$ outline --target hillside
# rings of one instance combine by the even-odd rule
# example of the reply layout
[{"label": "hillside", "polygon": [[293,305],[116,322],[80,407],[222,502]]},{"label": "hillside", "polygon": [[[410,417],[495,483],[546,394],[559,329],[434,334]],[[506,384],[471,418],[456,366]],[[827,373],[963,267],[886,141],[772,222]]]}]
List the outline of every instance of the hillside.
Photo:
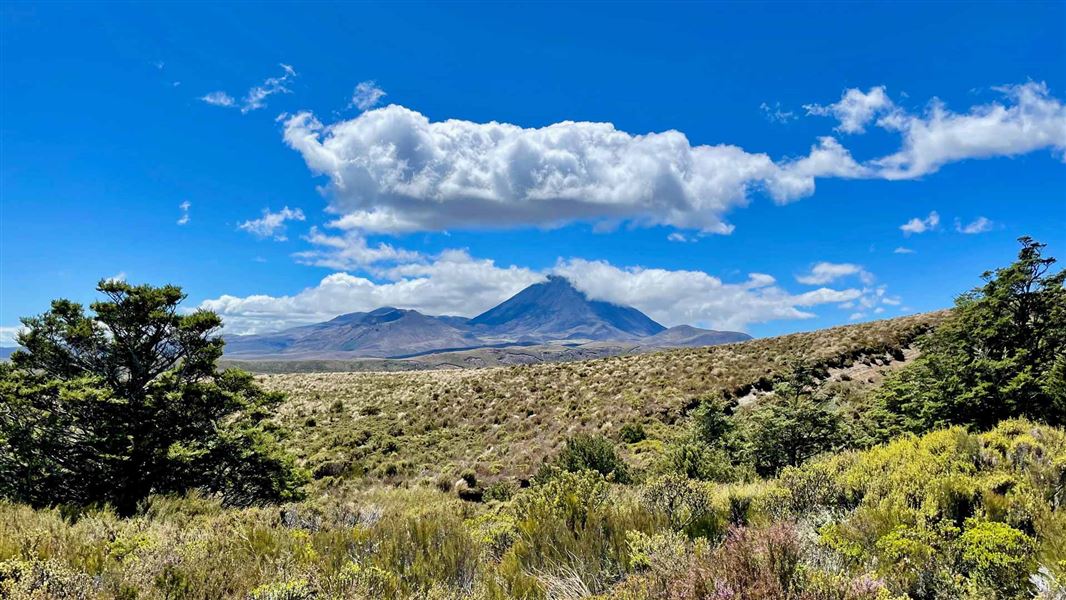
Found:
[{"label": "hillside", "polygon": [[[387,479],[432,478],[470,468],[487,477],[527,476],[569,436],[577,432],[599,432],[614,438],[625,423],[643,422],[654,438],[669,439],[672,427],[701,397],[720,393],[740,398],[757,389],[767,389],[799,360],[835,369],[857,364],[890,365],[918,335],[943,318],[945,313],[933,313],[706,348],[681,349],[584,361],[482,369],[401,373],[318,373],[266,375],[259,378],[266,387],[289,395],[278,416],[295,431],[288,444],[314,471],[344,478],[364,475]],[[631,453],[655,452],[656,445],[650,441]]]},{"label": "hillside", "polygon": [[416,311],[384,307],[369,312],[351,313],[339,316],[327,322],[295,328],[276,333],[251,336],[235,336],[228,339],[226,349],[228,355],[251,357],[268,357],[281,355],[290,360],[309,359],[325,359],[355,356],[366,357],[386,357],[453,348],[463,348],[480,345],[480,341],[462,326],[465,320],[454,317],[435,317],[424,315]]}]

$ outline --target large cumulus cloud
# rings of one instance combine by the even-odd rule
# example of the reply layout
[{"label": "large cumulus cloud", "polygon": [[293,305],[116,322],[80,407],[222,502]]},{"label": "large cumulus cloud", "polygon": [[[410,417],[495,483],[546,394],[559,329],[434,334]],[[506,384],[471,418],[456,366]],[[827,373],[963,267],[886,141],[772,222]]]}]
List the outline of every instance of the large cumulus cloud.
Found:
[{"label": "large cumulus cloud", "polygon": [[729,209],[746,204],[750,190],[767,185],[778,200],[784,201],[813,191],[813,178],[828,172],[842,176],[856,168],[845,150],[831,140],[821,141],[807,160],[779,166],[765,154],[747,152],[735,145],[694,145],[679,131],[634,135],[616,129],[611,123],[565,122],[532,129],[499,122],[477,123],[462,120],[430,121],[426,116],[402,106],[391,105],[327,126],[305,111],[290,118],[285,122],[284,139],[302,155],[312,171],[328,176],[332,211],[344,215],[333,224],[346,228],[380,232],[523,225],[551,226],[579,219],[625,219],[646,224],[664,224],[726,234],[732,228],[722,218]]},{"label": "large cumulus cloud", "polygon": [[813,194],[817,178],[911,179],[928,174],[949,163],[969,159],[1016,155],[1046,148],[1061,152],[1066,149],[1066,107],[1039,82],[997,88],[1003,99],[955,113],[935,99],[923,113],[910,113],[893,102],[884,87],[846,90],[839,102],[827,106],[807,105],[808,114],[836,117],[839,133],[862,134],[871,123],[902,136],[900,148],[860,162],[834,136],[819,137],[806,154],[779,160],[729,144],[695,145],[680,131],[632,135],[608,123],[566,121],[534,129],[506,123],[457,120],[432,121],[419,112],[397,105],[370,110],[354,118],[326,125],[306,111],[285,119],[284,140],[300,153],[313,173],[327,176],[330,210],[338,216],[330,225],[356,231],[390,233],[409,231],[528,226],[550,227],[578,220],[659,224],[711,233],[728,233],[733,229],[724,218],[730,210],[747,204],[753,192],[763,191],[779,204]]}]

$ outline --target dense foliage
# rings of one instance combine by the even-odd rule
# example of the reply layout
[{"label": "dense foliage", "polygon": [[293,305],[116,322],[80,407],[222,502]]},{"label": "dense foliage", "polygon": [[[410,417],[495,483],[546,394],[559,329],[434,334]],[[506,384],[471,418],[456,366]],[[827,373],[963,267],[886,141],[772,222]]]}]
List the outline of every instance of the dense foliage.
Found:
[{"label": "dense foliage", "polygon": [[24,319],[25,330],[17,338],[25,350],[14,353],[11,364],[0,366],[0,497],[34,505],[111,503],[126,515],[150,494],[181,492],[194,488],[221,493],[228,504],[245,505],[256,501],[293,499],[301,479],[291,460],[281,452],[267,417],[282,396],[261,390],[248,374],[233,370],[217,373],[214,366],[222,351],[222,340],[213,335],[221,324],[216,314],[200,311],[182,315],[178,307],[184,296],[178,287],[135,286],[119,281],[102,281],[98,289],[107,299],[93,303],[90,316],[76,303],[60,299],[42,316]]},{"label": "dense foliage", "polygon": [[1050,272],[1056,259],[1042,256],[1044,245],[1024,237],[1018,259],[1010,265],[984,274],[985,284],[959,297],[951,317],[921,342],[922,355],[914,365],[888,380],[879,396],[881,421],[876,424],[884,439],[902,431],[918,432],[954,424],[964,424],[987,430],[1004,418],[1023,417],[1060,425],[1066,421],[1066,271]]}]

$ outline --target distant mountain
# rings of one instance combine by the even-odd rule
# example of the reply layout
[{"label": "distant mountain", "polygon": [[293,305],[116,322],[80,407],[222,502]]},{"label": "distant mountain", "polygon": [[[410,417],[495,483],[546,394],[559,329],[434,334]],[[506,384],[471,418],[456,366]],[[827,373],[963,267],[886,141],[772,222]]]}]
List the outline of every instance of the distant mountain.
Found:
[{"label": "distant mountain", "polygon": [[695,347],[717,345],[750,340],[752,337],[746,333],[727,331],[708,330],[686,325],[679,325],[665,330],[638,341],[642,347]]},{"label": "distant mountain", "polygon": [[353,356],[372,357],[392,357],[434,351],[475,347],[484,344],[464,328],[467,319],[459,317],[433,317],[411,310],[383,307],[370,312],[359,312],[342,315],[323,323],[299,327],[272,334],[237,336],[227,339],[226,354],[234,356],[257,357],[321,358]]},{"label": "distant mountain", "polygon": [[575,339],[588,340],[625,340],[641,338],[659,333],[666,329],[635,308],[599,301],[590,300],[564,277],[550,276],[546,282],[531,285],[501,304],[470,320],[468,324],[475,327],[482,326],[493,336],[509,337],[517,341],[542,341]]},{"label": "distant mountain", "polygon": [[[399,358],[483,348],[512,348],[491,354],[492,361],[524,356],[515,346],[549,344],[551,348],[537,350],[537,355],[606,355],[664,347],[708,345],[750,339],[745,333],[719,332],[684,326],[667,329],[635,308],[590,299],[563,277],[550,276],[547,281],[531,285],[504,302],[472,319],[452,316],[428,316],[417,311],[385,307],[373,311],[344,314],[329,321],[268,334],[228,337],[225,350],[227,358],[239,360],[345,360],[359,358]],[[482,360],[482,355],[474,355],[471,361]],[[609,346],[594,346],[607,342]]]},{"label": "distant mountain", "polygon": [[4,361],[9,360],[12,353],[19,349],[18,347],[0,347],[0,361]]}]

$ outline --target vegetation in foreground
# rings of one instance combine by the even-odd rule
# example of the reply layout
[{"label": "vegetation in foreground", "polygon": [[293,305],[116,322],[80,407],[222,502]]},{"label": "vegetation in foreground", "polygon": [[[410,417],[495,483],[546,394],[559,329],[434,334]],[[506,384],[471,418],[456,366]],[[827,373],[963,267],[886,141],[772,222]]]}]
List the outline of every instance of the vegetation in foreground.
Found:
[{"label": "vegetation in foreground", "polygon": [[[613,359],[569,366],[584,383],[563,389],[539,387],[529,395],[572,399],[635,388],[648,392],[651,414],[641,413],[639,401],[605,415],[610,395],[584,414],[593,427],[548,430],[560,441],[531,477],[504,469],[464,467],[453,479],[445,463],[443,478],[400,477],[400,469],[376,478],[342,466],[329,473],[320,468],[307,500],[277,504],[276,486],[262,486],[259,499],[225,494],[230,482],[223,469],[218,480],[190,478],[181,486],[154,485],[129,517],[90,502],[70,502],[47,482],[28,498],[17,484],[2,489],[9,501],[0,505],[0,597],[29,598],[578,598],[582,597],[712,599],[1063,598],[1066,575],[1066,430],[1066,288],[1039,244],[1025,238],[1018,262],[986,275],[986,285],[960,298],[953,313],[919,342],[922,354],[872,388],[842,382],[840,354],[810,348],[745,367],[710,361],[703,372],[672,371],[663,395],[654,395],[650,381],[608,381]],[[4,484],[12,482],[11,469],[53,468],[26,462],[38,436],[82,430],[50,415],[86,405],[81,394],[57,394],[46,409],[20,382],[33,375],[61,388],[65,379],[22,360],[2,374],[3,405],[0,434]],[[256,410],[254,403],[210,421],[206,431],[220,432]],[[355,407],[359,416],[373,416],[388,408],[368,403]],[[296,481],[298,468],[281,469],[269,481]],[[672,358],[691,368],[684,351],[659,354],[663,366]],[[390,455],[404,456],[403,431],[398,431]],[[114,386],[111,403],[133,406]],[[204,374],[211,385],[236,374]],[[536,368],[513,372],[536,382]],[[290,464],[273,445],[274,465]],[[755,372],[763,379],[747,384],[738,377]],[[177,400],[191,388],[178,387],[166,397]],[[265,432],[275,430],[270,422],[254,421]],[[856,343],[851,359],[869,352]],[[261,394],[245,379],[247,394]],[[454,460],[477,460],[460,451]]]}]

